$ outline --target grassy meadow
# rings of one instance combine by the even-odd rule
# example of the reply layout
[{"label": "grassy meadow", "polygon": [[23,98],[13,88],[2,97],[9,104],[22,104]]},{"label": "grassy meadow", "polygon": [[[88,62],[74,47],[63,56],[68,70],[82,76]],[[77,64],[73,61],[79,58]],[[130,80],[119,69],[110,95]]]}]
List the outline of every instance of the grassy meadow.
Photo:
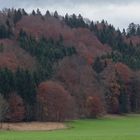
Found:
[{"label": "grassy meadow", "polygon": [[140,140],[140,115],[128,115],[130,116],[119,117],[115,117],[105,118],[94,120],[79,120],[66,123],[70,128],[69,129],[53,131],[33,131],[29,132],[23,131],[25,132],[4,131],[0,131],[0,140]]}]

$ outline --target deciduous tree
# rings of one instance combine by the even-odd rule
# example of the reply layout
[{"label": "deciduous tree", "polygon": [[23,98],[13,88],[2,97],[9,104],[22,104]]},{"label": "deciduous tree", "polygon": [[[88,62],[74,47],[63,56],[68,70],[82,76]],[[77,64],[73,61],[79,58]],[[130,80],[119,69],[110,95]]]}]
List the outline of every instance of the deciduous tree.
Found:
[{"label": "deciduous tree", "polygon": [[14,93],[10,95],[8,100],[9,104],[9,112],[7,116],[8,120],[12,122],[19,122],[24,120],[26,116],[26,112],[25,107],[23,100],[20,96],[15,93]]},{"label": "deciduous tree", "polygon": [[96,118],[102,115],[104,111],[102,101],[100,98],[101,97],[95,96],[89,96],[86,101],[87,115],[88,117],[92,118]]},{"label": "deciduous tree", "polygon": [[[50,121],[63,121],[68,119],[73,118],[74,114],[74,103],[72,98],[68,92],[69,91],[66,91],[62,85],[52,81],[47,81],[49,82],[44,82],[40,84],[38,88],[38,92],[37,97],[40,104],[40,107],[42,107],[42,114],[39,115],[43,115],[42,120],[43,118],[43,121],[49,120]],[[44,117],[45,116],[47,117]]]}]

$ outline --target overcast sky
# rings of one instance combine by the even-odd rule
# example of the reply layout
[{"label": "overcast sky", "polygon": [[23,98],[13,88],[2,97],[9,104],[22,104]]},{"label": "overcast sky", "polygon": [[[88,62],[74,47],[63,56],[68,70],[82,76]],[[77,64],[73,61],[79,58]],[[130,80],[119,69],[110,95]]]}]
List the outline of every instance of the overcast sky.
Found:
[{"label": "overcast sky", "polygon": [[66,13],[72,14],[73,13],[79,14],[80,13],[83,17],[88,18],[95,21],[104,19],[108,21],[109,23],[113,24],[116,28],[118,27],[122,29],[127,27],[129,23],[133,22],[137,24],[140,24],[140,0],[0,0],[0,9],[7,8],[24,8],[29,12],[33,11],[31,10],[39,8],[42,12],[43,14],[46,10],[50,10],[52,12],[56,10],[57,10],[59,14],[63,15]]}]

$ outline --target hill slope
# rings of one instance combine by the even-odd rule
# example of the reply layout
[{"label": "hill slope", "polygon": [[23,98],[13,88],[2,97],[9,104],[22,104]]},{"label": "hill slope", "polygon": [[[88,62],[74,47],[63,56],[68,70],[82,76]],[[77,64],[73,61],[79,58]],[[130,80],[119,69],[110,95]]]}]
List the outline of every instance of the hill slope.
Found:
[{"label": "hill slope", "polygon": [[[0,120],[5,121],[28,121],[37,120],[44,121],[48,120],[55,121],[63,121],[68,119],[92,117],[98,117],[103,115],[106,113],[122,113],[139,112],[140,108],[139,95],[139,91],[140,79],[139,75],[140,63],[140,59],[139,55],[140,49],[139,45],[140,39],[139,32],[139,26],[134,25],[128,28],[128,32],[117,30],[111,25],[104,21],[95,23],[94,22],[86,23],[81,15],[77,16],[73,14],[72,16],[66,15],[65,17],[59,16],[56,11],[53,16],[47,11],[46,15],[42,15],[39,11],[37,13],[33,11],[32,14],[27,14],[24,9],[20,9],[16,10],[12,9],[8,9],[0,13],[0,94],[0,100],[3,101],[0,105],[0,111],[1,112]],[[132,32],[133,28],[136,28],[136,33]],[[7,110],[3,111],[6,106]]]}]

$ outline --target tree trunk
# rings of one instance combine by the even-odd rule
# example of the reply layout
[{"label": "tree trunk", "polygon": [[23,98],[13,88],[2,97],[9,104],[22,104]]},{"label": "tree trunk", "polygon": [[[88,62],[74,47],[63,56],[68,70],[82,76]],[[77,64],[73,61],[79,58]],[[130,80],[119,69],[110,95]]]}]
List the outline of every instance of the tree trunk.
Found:
[{"label": "tree trunk", "polygon": [[3,126],[2,125],[2,120],[0,123],[0,128],[1,130]]}]

